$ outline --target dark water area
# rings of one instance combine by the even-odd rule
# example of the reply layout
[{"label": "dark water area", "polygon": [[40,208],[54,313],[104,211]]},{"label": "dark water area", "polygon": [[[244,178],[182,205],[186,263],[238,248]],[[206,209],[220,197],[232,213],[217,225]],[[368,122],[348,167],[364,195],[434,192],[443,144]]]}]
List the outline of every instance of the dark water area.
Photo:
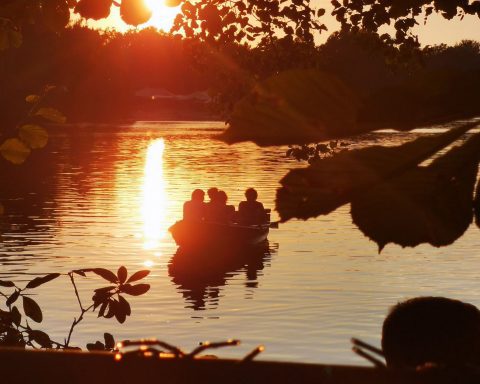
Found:
[{"label": "dark water area", "polygon": [[[110,331],[118,340],[155,337],[189,349],[206,340],[242,339],[242,346],[221,353],[225,356],[240,356],[259,344],[266,345],[263,359],[352,364],[366,364],[350,351],[349,338],[356,337],[379,346],[381,326],[389,307],[404,298],[421,295],[444,295],[480,305],[480,283],[477,271],[480,244],[479,229],[474,225],[450,247],[440,248],[423,245],[413,249],[389,245],[382,252],[353,225],[347,205],[330,214],[306,222],[294,220],[270,231],[268,247],[251,254],[240,262],[217,262],[223,255],[204,255],[194,263],[188,262],[190,256],[176,246],[167,228],[180,218],[183,204],[193,189],[215,186],[228,192],[229,204],[239,204],[247,187],[255,186],[265,207],[273,208],[278,181],[292,168],[304,165],[285,157],[286,147],[260,148],[250,143],[228,146],[212,137],[224,129],[223,122],[140,122],[132,125],[73,126],[53,130],[46,150],[35,152],[25,165],[18,167],[2,164],[0,200],[6,211],[0,219],[0,279],[12,279],[21,283],[30,280],[33,275],[98,267],[115,270],[123,264],[131,271],[148,268],[153,272],[144,281],[152,286],[148,294],[130,299],[133,314],[124,324],[90,315],[75,330],[72,344],[84,347],[86,343],[101,339],[103,332]],[[37,289],[35,298],[44,311],[43,329],[56,339],[64,338],[78,309],[68,277],[63,276]],[[370,144],[396,145],[434,131],[420,130],[413,133],[377,132],[350,143],[353,148]],[[82,298],[88,303],[92,290],[104,284],[99,277],[77,278]]]}]

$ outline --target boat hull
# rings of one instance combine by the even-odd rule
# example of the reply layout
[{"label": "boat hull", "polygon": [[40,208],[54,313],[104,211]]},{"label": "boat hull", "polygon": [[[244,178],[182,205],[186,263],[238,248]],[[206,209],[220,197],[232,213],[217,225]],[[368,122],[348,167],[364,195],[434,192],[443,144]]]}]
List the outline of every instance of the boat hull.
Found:
[{"label": "boat hull", "polygon": [[240,247],[256,246],[265,243],[269,232],[269,224],[250,226],[245,226],[234,224],[208,223],[206,222],[191,222],[182,220],[174,224],[169,229],[177,245],[187,249],[226,249]]}]

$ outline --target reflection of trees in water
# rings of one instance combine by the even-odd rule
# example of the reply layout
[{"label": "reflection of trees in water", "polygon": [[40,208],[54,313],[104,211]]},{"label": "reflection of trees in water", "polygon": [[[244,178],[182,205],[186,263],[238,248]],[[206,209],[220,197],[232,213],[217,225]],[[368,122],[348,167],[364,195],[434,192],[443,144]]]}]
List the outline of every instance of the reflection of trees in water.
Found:
[{"label": "reflection of trees in water", "polygon": [[270,265],[272,255],[279,246],[267,244],[261,247],[245,248],[240,250],[204,251],[196,252],[179,248],[170,261],[168,271],[173,283],[177,285],[177,289],[181,292],[187,303],[186,308],[191,308],[195,310],[205,310],[207,306],[214,307],[218,305],[221,291],[221,287],[225,286],[234,276],[244,273],[246,277],[245,288],[250,289],[258,288],[258,279],[265,267]]},{"label": "reflection of trees in water", "polygon": [[[6,162],[0,162],[0,180],[5,180],[0,190],[0,199],[5,209],[5,214],[0,216],[0,237],[1,261],[11,264],[25,261],[34,255],[17,256],[30,245],[47,244],[53,240],[62,224],[59,219],[65,212],[74,209],[89,210],[92,200],[89,196],[100,187],[111,190],[115,181],[105,177],[104,174],[115,174],[119,137],[115,135],[102,136],[86,132],[63,135],[51,135],[49,145],[46,150],[35,152],[22,166],[14,166]],[[102,201],[102,206],[108,203],[109,198]],[[15,255],[15,261],[11,260],[11,255]]]}]

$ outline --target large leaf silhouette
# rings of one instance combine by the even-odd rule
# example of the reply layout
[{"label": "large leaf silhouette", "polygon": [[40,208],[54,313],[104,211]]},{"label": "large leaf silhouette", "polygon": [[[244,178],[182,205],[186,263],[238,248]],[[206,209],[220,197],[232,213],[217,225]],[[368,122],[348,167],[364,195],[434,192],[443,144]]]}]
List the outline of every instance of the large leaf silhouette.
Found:
[{"label": "large leaf silhouette", "polygon": [[280,73],[255,86],[250,95],[237,103],[231,117],[229,127],[221,138],[229,143],[251,140],[260,145],[276,145],[313,142],[326,140],[331,138],[357,134],[364,131],[356,124],[360,101],[356,94],[335,75],[313,70],[291,70]]},{"label": "large leaf silhouette", "polygon": [[362,149],[346,151],[313,164],[307,168],[292,170],[281,180],[282,187],[277,191],[276,208],[280,215],[281,221],[286,221],[292,218],[306,219],[329,213],[341,206],[352,201],[356,197],[387,179],[390,179],[410,170],[453,142],[470,129],[476,126],[478,122],[472,122],[454,128],[444,133],[423,137],[396,147],[388,147],[374,146]]},{"label": "large leaf silhouette", "polygon": [[364,193],[353,198],[351,206],[352,219],[362,232],[378,244],[380,250],[390,242],[405,246],[415,246],[422,243],[428,243],[437,247],[451,244],[463,234],[472,222],[473,214],[472,200],[480,157],[480,134],[477,133],[463,145],[452,149],[446,154],[433,161],[429,166],[412,168],[398,176],[385,181],[373,187]]}]

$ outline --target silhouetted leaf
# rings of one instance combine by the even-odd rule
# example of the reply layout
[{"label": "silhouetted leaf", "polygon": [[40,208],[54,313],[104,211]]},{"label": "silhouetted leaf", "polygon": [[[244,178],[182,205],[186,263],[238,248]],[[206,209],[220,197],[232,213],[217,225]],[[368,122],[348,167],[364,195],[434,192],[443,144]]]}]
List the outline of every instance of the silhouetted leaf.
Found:
[{"label": "silhouetted leaf", "polygon": [[112,318],[115,314],[116,310],[115,303],[117,303],[113,300],[109,300],[108,303],[108,310],[106,314],[103,316],[106,318]]},{"label": "silhouetted leaf", "polygon": [[105,350],[105,345],[99,341],[94,342],[96,343],[88,343],[87,345],[87,349],[90,351],[101,351]]},{"label": "silhouetted leaf", "polygon": [[107,309],[109,302],[107,301],[105,301],[101,304],[97,317],[104,317],[105,313],[106,308]]},{"label": "silhouetted leaf", "polygon": [[116,275],[112,272],[106,269],[102,268],[95,268],[91,271],[109,281],[113,283],[118,283],[118,280]]},{"label": "silhouetted leaf", "polygon": [[115,286],[108,286],[106,287],[98,288],[93,291],[100,294],[104,294],[114,289],[115,288],[117,287]]},{"label": "silhouetted leaf", "polygon": [[14,287],[15,285],[12,281],[8,281],[0,280],[0,286],[7,287]]},{"label": "silhouetted leaf", "polygon": [[52,273],[42,277],[37,277],[30,281],[26,286],[26,288],[30,289],[35,288],[50,281],[55,279],[60,276],[60,273]]},{"label": "silhouetted leaf", "polygon": [[419,138],[405,144],[395,147],[388,147],[374,146],[366,148],[341,152],[331,157],[317,161],[307,168],[292,170],[281,180],[282,187],[277,192],[276,207],[282,221],[286,221],[292,218],[306,219],[329,213],[383,181],[399,175],[413,168],[440,150],[459,138],[463,134],[478,124],[474,122],[454,128],[447,132]]},{"label": "silhouetted leaf", "polygon": [[389,180],[379,184],[352,200],[351,212],[353,221],[364,233],[378,244],[380,250],[387,244],[391,242],[404,246],[415,246],[422,243],[427,243],[438,247],[451,244],[463,234],[472,222],[473,215],[472,206],[473,192],[480,159],[480,134],[476,134],[464,144],[451,150],[446,154],[436,159],[428,167],[417,167]]},{"label": "silhouetted leaf", "polygon": [[126,314],[128,316],[132,315],[131,314],[131,309],[130,305],[126,299],[122,296],[120,294],[119,299],[119,304],[122,309]]},{"label": "silhouetted leaf", "polygon": [[14,164],[22,164],[27,158],[30,155],[31,151],[22,141],[17,138],[11,138],[4,141],[0,146],[0,154],[7,160]]},{"label": "silhouetted leaf", "polygon": [[113,2],[112,0],[79,0],[74,9],[76,13],[78,13],[83,17],[87,19],[92,19],[97,20],[109,17],[111,7]]},{"label": "silhouetted leaf", "polygon": [[22,296],[23,302],[23,308],[26,316],[39,323],[42,322],[43,317],[42,312],[39,306],[34,300],[29,297],[25,296]]},{"label": "silhouetted leaf", "polygon": [[111,305],[114,309],[114,315],[118,322],[122,324],[125,322],[126,318],[127,315],[124,307],[122,307],[118,301],[114,299],[111,303]]},{"label": "silhouetted leaf", "polygon": [[129,283],[137,281],[142,279],[149,275],[150,271],[148,270],[142,270],[136,272],[127,279],[126,283]]},{"label": "silhouetted leaf", "polygon": [[26,124],[19,128],[19,136],[22,140],[25,143],[32,149],[44,148],[48,141],[48,134],[46,130],[42,127],[37,125],[30,124]]},{"label": "silhouetted leaf", "polygon": [[28,332],[30,340],[32,340],[38,343],[38,344],[44,348],[51,348],[52,344],[50,338],[46,333],[39,330],[29,330]]},{"label": "silhouetted leaf", "polygon": [[137,296],[141,295],[145,293],[150,289],[150,285],[148,284],[140,284],[134,285],[126,284],[121,287],[121,291],[125,293],[130,295]]},{"label": "silhouetted leaf", "polygon": [[281,73],[270,78],[255,87],[249,96],[237,103],[231,117],[229,126],[222,139],[228,143],[232,143],[250,140],[260,145],[300,144],[321,141],[366,132],[365,128],[357,126],[357,115],[360,105],[359,98],[340,80],[333,75],[316,70],[292,70]]},{"label": "silhouetted leaf", "polygon": [[107,349],[113,349],[115,346],[114,336],[109,333],[104,333],[105,347]]},{"label": "silhouetted leaf", "polygon": [[17,326],[20,325],[21,321],[21,317],[22,317],[17,307],[15,306],[14,306],[11,311],[12,319],[13,321]]},{"label": "silhouetted leaf", "polygon": [[127,277],[128,273],[126,267],[122,266],[120,267],[119,268],[117,273],[118,281],[121,283],[119,284],[123,284],[125,281]]},{"label": "silhouetted leaf", "polygon": [[6,302],[6,305],[9,306],[13,304],[18,298],[20,294],[20,291],[16,290],[11,294],[13,295],[10,295]]},{"label": "silhouetted leaf", "polygon": [[81,276],[86,277],[85,271],[80,269],[81,270],[73,270],[72,272]]}]

